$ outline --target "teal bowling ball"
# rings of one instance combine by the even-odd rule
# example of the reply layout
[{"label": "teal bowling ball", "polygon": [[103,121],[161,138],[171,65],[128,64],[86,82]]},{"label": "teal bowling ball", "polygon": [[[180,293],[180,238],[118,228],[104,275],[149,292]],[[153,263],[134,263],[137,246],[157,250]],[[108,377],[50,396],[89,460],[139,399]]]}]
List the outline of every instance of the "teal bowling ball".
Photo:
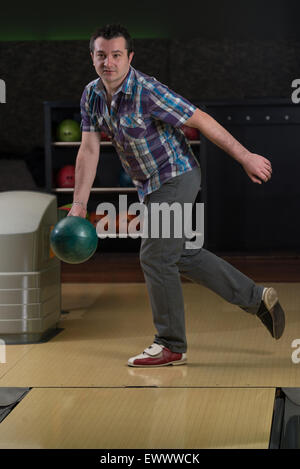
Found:
[{"label": "teal bowling ball", "polygon": [[120,174],[119,182],[121,187],[134,187],[134,185],[131,178],[126,172],[122,170]]},{"label": "teal bowling ball", "polygon": [[57,137],[58,141],[65,142],[76,142],[81,141],[81,132],[80,125],[78,122],[71,119],[64,119],[59,125],[57,129]]},{"label": "teal bowling ball", "polygon": [[54,227],[51,233],[50,238],[51,247],[54,253],[61,261],[72,264],[78,264],[87,261],[96,251],[98,242],[98,238],[95,227],[86,219],[78,216],[67,216],[59,221]]}]

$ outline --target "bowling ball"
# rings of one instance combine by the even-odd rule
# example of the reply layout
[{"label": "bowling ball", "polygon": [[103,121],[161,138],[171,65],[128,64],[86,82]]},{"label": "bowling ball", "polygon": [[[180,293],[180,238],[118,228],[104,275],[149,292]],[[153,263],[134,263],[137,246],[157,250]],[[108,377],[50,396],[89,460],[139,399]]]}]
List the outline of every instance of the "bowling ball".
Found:
[{"label": "bowling ball", "polygon": [[57,187],[62,188],[73,188],[75,185],[75,166],[73,165],[66,165],[59,170],[56,176],[56,181]]},{"label": "bowling ball", "polygon": [[111,137],[104,131],[101,131],[100,134],[101,141],[111,141]]},{"label": "bowling ball", "polygon": [[97,248],[98,239],[95,227],[87,220],[81,217],[73,216],[68,216],[59,221],[54,227],[52,231],[51,230],[50,241],[51,247],[54,253],[61,261],[72,264],[77,264],[82,263],[89,259],[95,252]]},{"label": "bowling ball", "polygon": [[59,125],[57,129],[57,137],[58,141],[65,142],[76,142],[81,141],[81,134],[80,125],[78,122],[71,119],[64,119]]},{"label": "bowling ball", "polygon": [[189,127],[185,125],[184,125],[181,127],[184,133],[187,138],[187,139],[192,140],[199,140],[199,131],[195,128]]},{"label": "bowling ball", "polygon": [[120,174],[119,183],[121,187],[134,187],[134,185],[130,176],[123,170],[122,170]]}]

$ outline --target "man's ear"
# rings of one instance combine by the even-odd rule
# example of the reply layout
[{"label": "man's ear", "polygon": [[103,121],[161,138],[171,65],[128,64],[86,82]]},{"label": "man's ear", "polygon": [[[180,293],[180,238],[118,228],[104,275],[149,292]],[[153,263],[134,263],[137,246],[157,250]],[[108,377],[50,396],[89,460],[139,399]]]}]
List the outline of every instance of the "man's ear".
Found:
[{"label": "man's ear", "polygon": [[91,58],[94,66],[94,63],[93,52],[90,52]]},{"label": "man's ear", "polygon": [[129,55],[129,62],[130,64],[132,60],[134,55],[134,54],[133,50]]}]

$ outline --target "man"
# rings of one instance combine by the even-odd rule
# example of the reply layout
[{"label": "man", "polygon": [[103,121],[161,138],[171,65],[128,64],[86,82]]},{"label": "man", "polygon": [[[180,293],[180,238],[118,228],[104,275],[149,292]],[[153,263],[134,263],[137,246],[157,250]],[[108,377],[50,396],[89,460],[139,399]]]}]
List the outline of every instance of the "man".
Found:
[{"label": "man", "polygon": [[[253,183],[267,182],[271,178],[272,170],[270,161],[262,156],[251,153],[210,116],[155,79],[134,69],[131,64],[134,53],[131,38],[127,30],[120,25],[108,25],[95,32],[90,41],[90,50],[92,61],[99,78],[91,82],[85,87],[81,100],[82,126],[82,140],[76,162],[74,201],[69,215],[85,217],[88,199],[95,176],[99,155],[100,131],[103,130],[110,135],[123,166],[137,188],[140,201],[148,208],[148,223],[151,224],[151,205],[155,203],[166,203],[193,204],[199,190],[201,181],[201,169],[180,127],[184,124],[198,129],[201,133],[239,162]],[[180,238],[175,237],[141,238],[140,261],[143,270],[151,304],[154,324],[157,330],[153,344],[145,349],[143,353],[128,360],[128,365],[146,367],[185,364],[187,344],[185,332],[184,305],[180,278],[180,274],[207,287],[231,303],[238,305],[245,311],[258,317],[276,340],[284,334],[285,318],[275,289],[259,286],[225,261],[204,249],[186,249],[184,235]]]}]

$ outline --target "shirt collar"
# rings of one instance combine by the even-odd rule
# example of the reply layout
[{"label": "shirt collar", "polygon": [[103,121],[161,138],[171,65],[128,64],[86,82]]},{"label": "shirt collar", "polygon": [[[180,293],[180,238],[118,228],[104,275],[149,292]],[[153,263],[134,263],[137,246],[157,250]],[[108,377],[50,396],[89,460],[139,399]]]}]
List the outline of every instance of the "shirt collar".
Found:
[{"label": "shirt collar", "polygon": [[[132,94],[132,90],[134,82],[135,72],[134,74],[135,69],[130,65],[128,73],[125,78],[121,85],[115,93],[116,94],[121,91],[125,94]],[[100,77],[98,78],[96,85],[96,92],[99,94],[105,95],[106,93],[104,85]]]}]

